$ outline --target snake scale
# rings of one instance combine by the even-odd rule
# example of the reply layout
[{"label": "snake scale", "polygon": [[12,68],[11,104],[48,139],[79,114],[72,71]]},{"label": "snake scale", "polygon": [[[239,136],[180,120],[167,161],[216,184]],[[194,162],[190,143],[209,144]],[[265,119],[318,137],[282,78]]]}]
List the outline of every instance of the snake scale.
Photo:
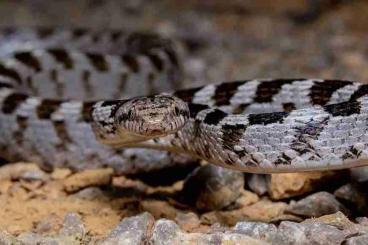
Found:
[{"label": "snake scale", "polygon": [[[175,83],[181,79],[181,48],[174,42],[156,35],[105,31],[92,33],[84,30],[24,30],[10,29],[2,32],[0,50],[0,151],[2,156],[11,160],[21,159],[67,166],[71,161],[86,165],[94,161],[110,163],[127,161],[126,148],[146,148],[186,154],[225,167],[242,171],[258,173],[289,172],[334,169],[362,166],[368,159],[368,85],[351,81],[312,79],[258,79],[227,82],[186,89],[179,89],[174,92],[156,93],[163,87],[168,91],[174,91]],[[155,94],[147,96],[135,96],[144,94]]]}]

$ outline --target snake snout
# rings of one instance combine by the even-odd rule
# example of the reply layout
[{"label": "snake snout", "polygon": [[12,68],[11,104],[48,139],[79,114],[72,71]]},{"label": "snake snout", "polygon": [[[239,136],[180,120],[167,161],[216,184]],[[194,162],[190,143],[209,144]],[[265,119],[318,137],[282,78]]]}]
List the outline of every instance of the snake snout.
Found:
[{"label": "snake snout", "polygon": [[116,113],[115,116],[116,123],[120,131],[124,133],[126,132],[149,138],[164,136],[176,132],[184,126],[189,116],[189,110],[187,104],[179,98],[168,95],[154,95],[156,96],[139,97],[128,101],[122,105]]}]

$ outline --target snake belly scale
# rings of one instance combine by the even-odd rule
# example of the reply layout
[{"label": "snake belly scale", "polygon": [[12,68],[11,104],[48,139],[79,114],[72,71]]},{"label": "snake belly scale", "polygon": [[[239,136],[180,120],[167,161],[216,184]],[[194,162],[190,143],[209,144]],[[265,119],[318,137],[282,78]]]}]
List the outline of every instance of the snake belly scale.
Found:
[{"label": "snake belly scale", "polygon": [[[172,92],[174,81],[180,80],[180,59],[174,44],[166,39],[151,35],[100,33],[100,40],[88,39],[85,32],[61,31],[43,34],[43,43],[39,44],[40,33],[31,38],[27,36],[26,40],[32,40],[36,45],[21,51],[18,44],[7,48],[0,63],[0,149],[3,156],[10,159],[23,159],[41,162],[57,162],[62,165],[68,162],[79,162],[86,164],[95,161],[124,161],[123,147],[149,148],[190,155],[221,166],[243,171],[259,173],[290,172],[335,169],[362,166],[368,159],[368,85],[351,81],[312,79],[259,79],[228,82],[187,89],[182,89]],[[128,96],[145,93],[155,93],[160,83],[165,83],[168,92],[147,96]],[[118,51],[105,50],[108,42],[113,42]],[[79,39],[67,48],[58,47],[65,41],[71,43],[75,38]],[[22,32],[15,32],[16,40],[24,40]],[[95,48],[86,48],[86,43],[92,42]],[[8,38],[8,42],[14,42],[14,38]],[[138,85],[138,91],[131,92]]]}]

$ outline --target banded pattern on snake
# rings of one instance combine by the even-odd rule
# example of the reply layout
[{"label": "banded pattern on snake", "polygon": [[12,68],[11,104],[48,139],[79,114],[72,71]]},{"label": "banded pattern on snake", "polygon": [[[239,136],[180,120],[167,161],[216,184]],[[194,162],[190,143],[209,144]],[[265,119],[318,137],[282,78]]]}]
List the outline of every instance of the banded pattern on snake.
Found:
[{"label": "banded pattern on snake", "polygon": [[[101,48],[85,49],[85,43],[79,41],[65,49],[59,47],[60,43],[85,35],[85,33],[64,31],[44,34],[46,42],[24,50],[19,50],[19,45],[10,52],[5,52],[0,63],[0,140],[1,154],[10,159],[18,158],[46,162],[57,162],[61,165],[75,161],[87,164],[92,161],[111,162],[125,161],[122,147],[143,147],[188,154],[228,168],[255,173],[289,172],[344,168],[364,165],[368,158],[368,85],[350,81],[311,79],[260,79],[228,82],[148,96],[127,98],[127,94],[156,93],[156,84],[168,83],[168,90],[172,90],[173,81],[180,81],[180,60],[173,42],[155,35],[121,34],[108,34],[93,43],[103,42],[102,49],[106,49],[106,43],[113,41],[117,53],[107,51],[107,55],[101,53]],[[16,32],[16,37],[23,36]]]}]

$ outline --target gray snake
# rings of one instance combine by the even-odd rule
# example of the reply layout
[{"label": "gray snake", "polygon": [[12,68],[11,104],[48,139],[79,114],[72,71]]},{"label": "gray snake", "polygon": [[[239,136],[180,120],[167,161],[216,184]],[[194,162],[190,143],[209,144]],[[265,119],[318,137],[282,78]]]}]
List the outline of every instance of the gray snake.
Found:
[{"label": "gray snake", "polygon": [[[71,162],[87,165],[95,161],[111,164],[126,162],[126,148],[147,148],[187,154],[227,168],[256,173],[291,172],[347,168],[364,165],[368,157],[368,85],[351,81],[312,79],[259,79],[228,82],[155,94],[163,83],[166,90],[172,91],[176,81],[181,80],[180,53],[176,43],[156,35],[128,34],[117,32],[104,32],[91,35],[82,30],[72,31],[40,31],[33,35],[26,32],[10,30],[2,37],[0,69],[0,153],[7,159],[22,159],[64,166]],[[156,95],[139,96],[147,93]]]}]

